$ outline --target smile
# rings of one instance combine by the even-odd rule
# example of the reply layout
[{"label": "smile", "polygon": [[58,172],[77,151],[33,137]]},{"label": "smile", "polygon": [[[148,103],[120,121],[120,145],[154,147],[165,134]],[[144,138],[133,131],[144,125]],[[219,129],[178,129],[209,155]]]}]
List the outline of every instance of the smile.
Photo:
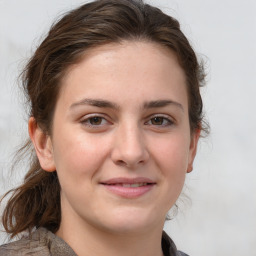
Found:
[{"label": "smile", "polygon": [[112,179],[99,183],[102,185],[111,193],[121,197],[128,198],[137,198],[142,196],[151,191],[152,189],[156,184],[156,183],[151,180],[147,178],[138,178],[134,179],[120,178],[114,178],[116,179]]},{"label": "smile", "polygon": [[124,184],[120,183],[122,184],[113,184],[117,186],[128,187],[133,187],[133,188],[145,186],[149,183],[140,183],[128,184]]}]

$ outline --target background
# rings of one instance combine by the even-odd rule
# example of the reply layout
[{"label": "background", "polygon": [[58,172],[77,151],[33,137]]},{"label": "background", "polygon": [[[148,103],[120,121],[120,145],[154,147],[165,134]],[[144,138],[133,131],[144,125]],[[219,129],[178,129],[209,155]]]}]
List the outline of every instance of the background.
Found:
[{"label": "background", "polygon": [[[178,247],[191,255],[204,256],[228,256],[256,255],[256,113],[256,14],[256,0],[218,0],[214,1],[196,0],[163,0],[155,1],[148,1],[179,20],[183,31],[190,40],[197,53],[205,60],[208,74],[208,79],[207,87],[202,90],[205,103],[206,116],[211,126],[211,133],[208,138],[201,140],[193,172],[187,176],[186,186],[184,193],[191,198],[191,205],[181,198],[180,209],[177,217],[167,222],[165,228],[175,241]],[[48,30],[50,25],[57,16],[70,9],[84,2],[77,0],[0,0],[0,195],[16,184],[20,182],[25,173],[22,167],[11,175],[10,171],[11,157],[15,149],[27,135],[26,118],[22,104],[22,94],[18,90],[18,75],[27,60]],[[5,234],[0,232],[0,244],[7,241]]]}]

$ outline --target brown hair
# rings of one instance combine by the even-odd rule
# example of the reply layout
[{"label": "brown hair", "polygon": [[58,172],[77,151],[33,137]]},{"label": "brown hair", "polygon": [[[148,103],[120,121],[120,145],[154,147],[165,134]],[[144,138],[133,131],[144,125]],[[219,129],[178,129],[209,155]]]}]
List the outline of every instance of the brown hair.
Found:
[{"label": "brown hair", "polygon": [[[139,40],[155,42],[169,48],[176,53],[178,60],[186,75],[189,100],[189,115],[191,131],[198,129],[203,129],[202,102],[199,90],[204,81],[204,73],[190,44],[180,29],[178,21],[164,13],[160,10],[145,3],[141,0],[99,0],[84,5],[68,13],[52,26],[47,36],[37,49],[23,73],[23,82],[24,90],[30,104],[30,111],[29,115],[34,117],[40,128],[47,134],[51,134],[51,128],[54,110],[60,89],[62,79],[67,69],[71,64],[78,63],[85,51],[90,48],[109,43],[116,43],[126,40]],[[60,186],[56,172],[47,172],[42,169],[29,141],[20,151],[31,149],[33,155],[29,171],[26,175],[23,184],[17,188],[10,191],[4,195],[12,194],[3,213],[2,221],[5,229],[13,237],[23,231],[39,227],[45,227],[55,233],[59,228],[61,217],[60,194]]]}]

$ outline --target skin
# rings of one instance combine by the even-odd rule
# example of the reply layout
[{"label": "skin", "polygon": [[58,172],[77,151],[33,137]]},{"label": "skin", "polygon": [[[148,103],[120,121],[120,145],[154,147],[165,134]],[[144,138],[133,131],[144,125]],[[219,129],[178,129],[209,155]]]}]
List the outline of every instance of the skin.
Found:
[{"label": "skin", "polygon": [[[184,73],[177,60],[175,54],[168,49],[154,43],[129,41],[118,44],[108,44],[87,51],[80,63],[71,66],[63,80],[53,119],[51,137],[44,134],[32,117],[29,122],[29,132],[37,153],[42,168],[47,171],[57,171],[62,190],[61,195],[62,219],[57,235],[65,240],[79,256],[100,255],[121,255],[162,255],[161,244],[161,235],[166,215],[169,209],[174,205],[182,190],[186,173],[191,171],[200,131],[190,131],[188,111],[188,98]],[[147,192],[135,197],[127,197],[111,192],[102,182],[110,179],[122,177],[131,179],[141,177],[151,179],[154,183]]]}]

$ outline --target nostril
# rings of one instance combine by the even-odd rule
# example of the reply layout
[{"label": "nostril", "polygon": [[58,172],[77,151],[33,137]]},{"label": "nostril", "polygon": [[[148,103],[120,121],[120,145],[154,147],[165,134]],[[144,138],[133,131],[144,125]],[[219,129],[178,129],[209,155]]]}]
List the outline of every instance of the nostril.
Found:
[{"label": "nostril", "polygon": [[131,166],[139,164],[143,164],[144,162],[144,160],[139,160],[141,161],[130,163],[132,162],[127,161],[127,162],[123,160],[118,160],[114,162],[117,164],[117,165],[131,167]]},{"label": "nostril", "polygon": [[129,167],[132,168],[138,165],[142,165],[146,163],[149,158],[149,154],[147,150],[146,151],[146,147],[138,145],[137,147],[133,146],[133,148],[130,143],[126,143],[126,145],[120,143],[114,146],[111,154],[111,158],[112,160],[116,165]]},{"label": "nostril", "polygon": [[126,161],[121,160],[117,160],[116,163],[116,164],[120,165],[124,166],[122,165],[128,165],[124,162]]}]

